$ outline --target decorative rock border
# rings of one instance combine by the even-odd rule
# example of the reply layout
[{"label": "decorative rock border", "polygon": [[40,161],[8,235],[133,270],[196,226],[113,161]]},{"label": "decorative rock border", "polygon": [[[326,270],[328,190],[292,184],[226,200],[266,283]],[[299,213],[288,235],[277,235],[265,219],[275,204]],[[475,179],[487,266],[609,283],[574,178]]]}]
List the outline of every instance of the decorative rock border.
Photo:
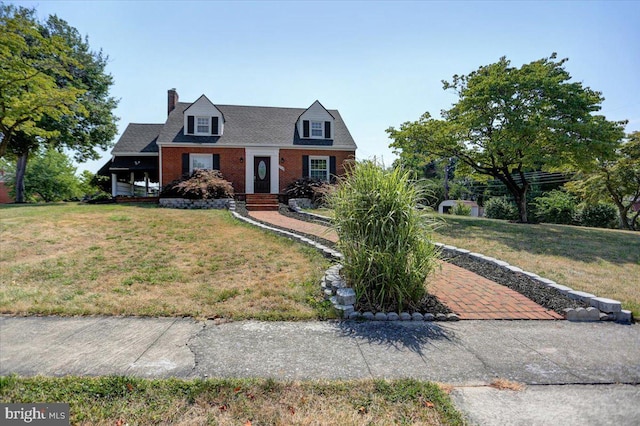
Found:
[{"label": "decorative rock border", "polygon": [[229,208],[230,203],[235,202],[232,198],[222,199],[202,199],[196,200],[180,198],[161,198],[159,201],[159,206],[164,208],[187,209],[222,209]]},{"label": "decorative rock border", "polygon": [[414,313],[403,312],[399,314],[393,312],[389,313],[379,312],[365,312],[363,313],[355,311],[356,295],[354,289],[348,287],[340,275],[341,263],[330,267],[326,272],[321,282],[321,286],[325,295],[326,299],[331,301],[335,310],[339,313],[342,318],[354,320],[387,321],[459,321],[459,316],[453,313],[448,314]]},{"label": "decorative rock border", "polygon": [[[568,308],[564,310],[567,321],[615,321],[619,323],[628,324],[633,322],[632,312],[628,310],[623,310],[619,301],[598,297],[589,293],[574,290],[531,272],[525,271],[506,262],[468,250],[440,243],[434,243],[444,252],[450,252],[456,255],[469,256],[490,263],[508,273],[524,275],[547,287],[552,288],[571,299],[591,305],[587,308]],[[459,316],[455,314],[444,314],[416,313],[412,315],[406,312],[400,314],[388,313],[356,312],[354,308],[355,300],[355,293],[353,289],[347,287],[339,272],[343,265],[338,264],[331,267],[327,270],[321,284],[326,299],[330,300],[336,310],[343,318],[379,321],[459,321]],[[344,256],[339,252],[324,246],[309,239],[290,232],[268,226],[245,217],[235,212],[235,202],[231,213],[239,219],[315,246],[323,251],[326,255],[340,261]],[[326,222],[331,221],[327,217],[307,212],[301,210],[297,203],[297,199],[291,199],[288,206],[296,213],[310,219]]]},{"label": "decorative rock border", "polygon": [[619,301],[598,297],[592,294],[585,292],[573,290],[572,288],[558,284],[554,281],[541,277],[534,273],[525,271],[506,262],[500,260],[467,250],[440,243],[434,243],[444,252],[451,252],[457,255],[466,255],[487,262],[491,263],[496,267],[501,268],[508,273],[525,275],[542,285],[556,290],[571,299],[580,301],[591,306],[587,308],[570,308],[564,309],[566,319],[570,321],[614,321],[627,324],[633,322],[632,312],[628,310],[623,310]]},{"label": "decorative rock border", "polygon": [[232,200],[229,204],[229,210],[235,218],[263,229],[271,231],[292,239],[295,239],[311,246],[323,252],[325,256],[335,260],[340,260],[343,258],[343,254],[333,249],[304,236],[302,236],[293,232],[270,226],[242,215],[236,211],[236,206],[235,201]]},{"label": "decorative rock border", "polygon": [[324,216],[308,212],[302,210],[301,206],[304,208],[312,208],[313,206],[311,200],[304,198],[299,198],[297,199],[289,199],[288,205],[290,209],[299,214],[313,220],[317,220],[328,223],[330,222],[330,219]]}]

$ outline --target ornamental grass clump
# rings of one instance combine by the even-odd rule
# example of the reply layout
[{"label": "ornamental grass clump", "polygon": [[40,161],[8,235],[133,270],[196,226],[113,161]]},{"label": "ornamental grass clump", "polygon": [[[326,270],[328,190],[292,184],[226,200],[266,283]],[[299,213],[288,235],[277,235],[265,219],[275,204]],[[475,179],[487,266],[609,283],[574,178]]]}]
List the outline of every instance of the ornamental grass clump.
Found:
[{"label": "ornamental grass clump", "polygon": [[385,170],[373,160],[351,165],[328,200],[335,213],[333,221],[339,237],[339,247],[344,256],[342,274],[349,285],[355,290],[358,303],[369,309],[400,312],[404,310],[416,310],[426,295],[426,278],[436,267],[437,251],[430,238],[433,224],[418,207],[418,201],[422,195],[410,179],[410,173],[399,169]]}]

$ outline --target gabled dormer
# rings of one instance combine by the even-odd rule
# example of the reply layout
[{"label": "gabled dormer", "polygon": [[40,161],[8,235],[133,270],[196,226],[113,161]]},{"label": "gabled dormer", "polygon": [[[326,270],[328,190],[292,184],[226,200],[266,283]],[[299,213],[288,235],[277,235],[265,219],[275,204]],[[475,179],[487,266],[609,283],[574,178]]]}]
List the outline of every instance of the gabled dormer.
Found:
[{"label": "gabled dormer", "polygon": [[196,136],[222,136],[224,128],[224,116],[220,110],[203,94],[201,97],[184,110],[184,134]]},{"label": "gabled dormer", "polygon": [[298,119],[297,126],[298,133],[301,139],[325,139],[323,140],[333,139],[335,118],[324,108],[320,102],[316,100],[309,108],[302,113]]}]

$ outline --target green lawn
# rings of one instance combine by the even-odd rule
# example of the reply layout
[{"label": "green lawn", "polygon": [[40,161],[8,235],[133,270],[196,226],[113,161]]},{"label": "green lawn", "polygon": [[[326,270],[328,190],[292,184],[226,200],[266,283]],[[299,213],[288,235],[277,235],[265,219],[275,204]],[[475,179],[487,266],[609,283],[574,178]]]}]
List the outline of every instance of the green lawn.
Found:
[{"label": "green lawn", "polygon": [[50,402],[62,402],[70,404],[71,424],[102,425],[157,425],[161,424],[204,425],[378,425],[386,424],[455,425],[464,424],[461,415],[454,407],[446,391],[435,384],[410,380],[395,380],[281,382],[268,379],[150,380],[127,377],[109,377],[87,378],[72,377],[56,378],[20,378],[12,377],[0,377],[0,401],[13,403]]},{"label": "green lawn", "polygon": [[540,275],[572,288],[621,301],[625,309],[633,310],[635,318],[640,317],[640,233],[636,232],[547,224],[517,224],[499,220],[446,215],[437,217],[445,222],[437,230],[434,237],[436,241],[477,252],[503,260],[513,265]]},{"label": "green lawn", "polygon": [[2,237],[0,256],[0,313],[15,314],[185,316],[200,318],[221,317],[235,319],[288,320],[311,320],[334,315],[324,299],[318,284],[328,264],[321,254],[303,245],[240,222],[223,210],[185,210],[163,209],[150,205],[94,205],[62,204],[8,206],[0,207],[0,230]]}]

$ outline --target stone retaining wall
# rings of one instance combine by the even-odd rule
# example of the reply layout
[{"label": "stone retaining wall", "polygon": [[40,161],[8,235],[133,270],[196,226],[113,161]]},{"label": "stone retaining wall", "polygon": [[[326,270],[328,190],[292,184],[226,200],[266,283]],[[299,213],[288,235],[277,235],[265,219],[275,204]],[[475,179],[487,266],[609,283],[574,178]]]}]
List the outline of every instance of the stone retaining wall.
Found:
[{"label": "stone retaining wall", "polygon": [[163,198],[159,200],[159,207],[181,209],[225,209],[229,207],[230,203],[234,199],[217,199],[195,200],[179,198]]}]

